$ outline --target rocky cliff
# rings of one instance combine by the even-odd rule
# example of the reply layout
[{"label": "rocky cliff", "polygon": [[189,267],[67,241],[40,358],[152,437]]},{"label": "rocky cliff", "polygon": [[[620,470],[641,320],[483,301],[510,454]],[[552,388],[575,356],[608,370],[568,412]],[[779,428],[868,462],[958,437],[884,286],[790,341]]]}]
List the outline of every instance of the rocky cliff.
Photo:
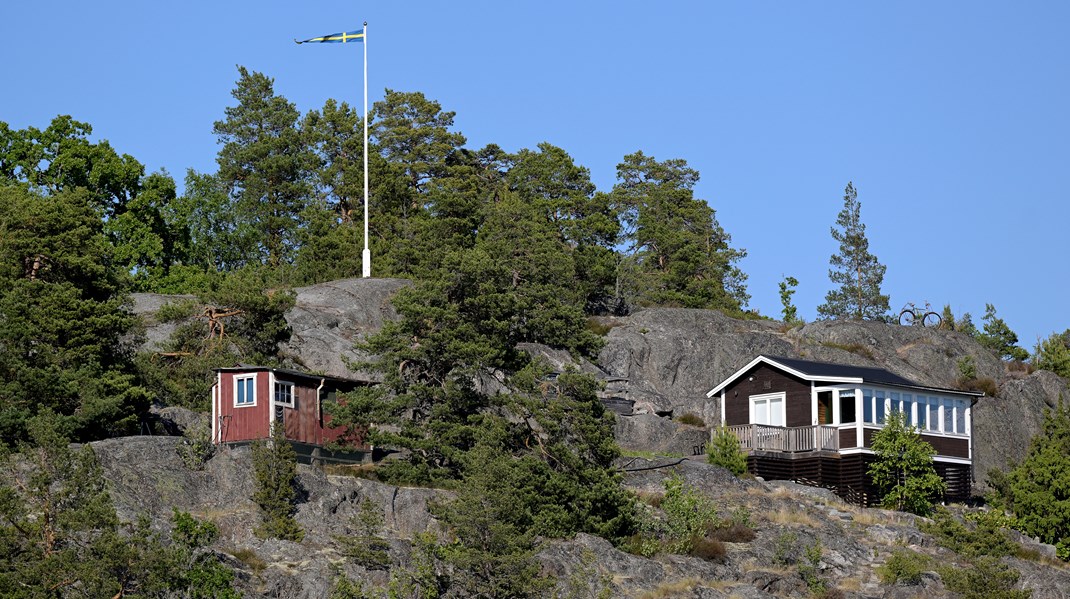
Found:
[{"label": "rocky cliff", "polygon": [[[822,322],[791,328],[772,321],[730,319],[715,311],[652,308],[627,317],[598,319],[609,331],[598,359],[578,362],[580,368],[605,380],[607,396],[623,400],[617,430],[619,442],[628,449],[686,455],[708,435],[705,429],[678,423],[663,415],[693,413],[714,424],[720,410],[704,393],[760,353],[884,368],[922,384],[952,388],[960,378],[959,361],[970,355],[978,376],[992,379],[999,393],[981,399],[973,416],[978,482],[989,469],[1020,458],[1039,425],[1043,409],[1070,392],[1066,381],[1046,372],[1014,372],[964,334],[875,323]],[[919,530],[914,516],[845,505],[825,490],[735,478],[722,469],[693,460],[621,458],[627,486],[644,497],[657,497],[668,475],[675,473],[716,502],[721,515],[748,515],[757,536],[749,542],[727,543],[726,555],[710,560],[670,554],[646,558],[621,552],[602,539],[585,535],[544,543],[538,557],[544,572],[557,579],[561,597],[766,597],[806,595],[808,586],[795,564],[804,548],[821,541],[818,574],[849,597],[951,596],[935,572],[927,571],[916,586],[882,585],[877,570],[897,548],[907,547],[932,559],[932,564],[956,564],[959,558]],[[109,440],[95,444],[123,518],[148,512],[157,528],[166,529],[172,506],[218,523],[223,534],[214,547],[222,558],[240,571],[241,591],[249,597],[324,597],[335,571],[377,586],[389,581],[390,571],[366,568],[347,558],[336,537],[351,533],[360,503],[367,498],[382,509],[392,569],[411,567],[412,541],[417,532],[442,532],[427,508],[429,501],[447,497],[444,491],[395,487],[301,467],[302,497],[296,517],[308,535],[301,543],[257,539],[251,532],[256,520],[249,455],[245,449],[226,449],[210,460],[203,471],[189,471],[177,456],[178,438],[146,437]],[[296,306],[286,315],[294,333],[282,353],[296,366],[348,377],[347,361],[366,359],[352,347],[395,316],[389,300],[405,281],[351,279],[298,289]],[[1017,587],[1034,590],[1034,597],[1070,597],[1070,572],[1044,558],[1052,549],[1023,541],[1032,559],[1004,558],[1023,575]],[[561,351],[530,344],[524,348],[559,370],[576,361]],[[171,297],[138,295],[136,309],[148,317]],[[150,324],[145,348],[166,338],[168,325]],[[787,551],[791,559],[773,558]]]},{"label": "rocky cliff", "polygon": [[[933,570],[936,566],[959,563],[961,558],[918,529],[919,519],[911,515],[846,505],[828,491],[786,483],[766,483],[734,477],[724,469],[691,460],[622,458],[617,464],[625,471],[625,485],[646,499],[658,497],[668,476],[675,475],[715,502],[719,515],[748,521],[756,536],[748,541],[725,543],[725,554],[711,559],[661,554],[647,558],[623,552],[601,538],[581,534],[572,539],[544,542],[537,556],[543,572],[556,580],[558,597],[628,597],[761,598],[807,596],[809,587],[798,565],[805,562],[805,549],[821,543],[815,575],[848,598],[911,597],[953,597]],[[428,509],[429,501],[449,499],[449,492],[430,489],[395,487],[355,477],[328,475],[318,469],[299,466],[301,497],[295,517],[306,533],[302,543],[257,538],[251,532],[257,521],[256,506],[249,500],[254,485],[248,448],[225,449],[208,461],[203,471],[191,471],[178,456],[179,437],[130,437],[93,443],[121,517],[129,522],[146,513],[157,529],[167,533],[172,507],[215,522],[222,533],[212,548],[219,558],[238,572],[237,584],[244,597],[318,599],[327,596],[334,577],[343,574],[371,588],[387,586],[393,571],[413,567],[413,539],[420,532],[444,533]],[[1011,556],[1003,560],[1021,573],[1017,588],[1032,589],[1035,598],[1070,598],[1070,570],[1046,557],[1053,549],[1022,538],[1024,559]],[[355,519],[365,499],[383,511],[383,527],[379,534],[388,546],[389,567],[367,567],[348,557],[339,537],[357,533]],[[877,569],[905,547],[931,559],[918,584],[882,584]]]},{"label": "rocky cliff", "polygon": [[[1032,436],[1039,430],[1044,407],[1055,407],[1061,395],[1070,398],[1068,382],[1051,373],[1014,371],[968,336],[956,332],[872,322],[822,321],[791,328],[770,320],[734,320],[716,311],[685,309],[646,309],[626,317],[598,319],[609,330],[605,345],[594,364],[580,360],[580,368],[607,381],[607,395],[625,399],[638,414],[695,414],[711,425],[719,419],[719,406],[704,396],[708,390],[760,353],[883,368],[924,385],[953,388],[961,377],[959,361],[971,357],[978,377],[992,379],[999,393],[979,399],[973,418],[976,485],[982,490],[987,471],[1021,459]],[[297,367],[338,376],[354,376],[347,363],[370,358],[354,348],[354,344],[379,330],[384,322],[397,316],[390,303],[393,294],[408,282],[395,279],[346,279],[297,289],[296,305],[285,315],[293,334],[281,353]],[[622,419],[617,431],[623,447],[688,454],[701,432],[652,417]],[[136,294],[134,311],[148,317],[163,304],[187,297]],[[531,344],[525,348],[560,370],[572,359],[566,353]],[[168,323],[148,326],[146,348],[156,347],[174,326]]]}]

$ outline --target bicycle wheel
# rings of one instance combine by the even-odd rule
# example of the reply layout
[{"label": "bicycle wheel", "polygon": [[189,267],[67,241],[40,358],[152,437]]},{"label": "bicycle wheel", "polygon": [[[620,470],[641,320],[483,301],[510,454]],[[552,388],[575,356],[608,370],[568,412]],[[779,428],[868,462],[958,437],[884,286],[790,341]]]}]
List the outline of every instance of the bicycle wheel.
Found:
[{"label": "bicycle wheel", "polygon": [[924,315],[922,322],[923,327],[938,327],[942,321],[942,317],[938,314],[934,312],[929,312]]},{"label": "bicycle wheel", "polygon": [[900,314],[899,318],[899,322],[901,326],[913,326],[915,319],[915,315],[913,311],[908,309],[904,309]]}]

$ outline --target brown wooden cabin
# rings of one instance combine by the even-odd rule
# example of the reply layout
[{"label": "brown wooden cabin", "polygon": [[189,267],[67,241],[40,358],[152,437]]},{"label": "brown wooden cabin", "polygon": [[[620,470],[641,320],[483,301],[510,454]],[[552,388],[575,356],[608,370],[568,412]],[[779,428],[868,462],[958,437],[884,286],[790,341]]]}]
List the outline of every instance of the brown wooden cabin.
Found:
[{"label": "brown wooden cabin", "polygon": [[707,398],[718,398],[722,423],[736,436],[747,453],[749,471],[768,480],[789,480],[830,488],[843,498],[863,505],[877,503],[879,494],[866,472],[873,460],[872,437],[881,428],[887,414],[903,411],[909,414],[909,420],[936,451],[934,466],[947,483],[946,500],[968,499],[972,480],[972,407],[983,393],[923,386],[882,369],[817,362],[781,357],[760,355],[708,392]]},{"label": "brown wooden cabin", "polygon": [[343,452],[325,450],[325,446],[340,439],[345,430],[329,427],[331,416],[325,410],[326,404],[338,401],[338,396],[372,382],[306,373],[295,370],[247,365],[215,369],[217,378],[211,389],[212,421],[212,439],[215,444],[245,444],[256,440],[269,438],[272,425],[276,422],[283,422],[285,436],[297,451],[299,460],[307,462],[316,459],[343,463],[364,461],[370,456],[372,448],[366,446],[360,438],[345,438],[346,445],[354,449]]}]

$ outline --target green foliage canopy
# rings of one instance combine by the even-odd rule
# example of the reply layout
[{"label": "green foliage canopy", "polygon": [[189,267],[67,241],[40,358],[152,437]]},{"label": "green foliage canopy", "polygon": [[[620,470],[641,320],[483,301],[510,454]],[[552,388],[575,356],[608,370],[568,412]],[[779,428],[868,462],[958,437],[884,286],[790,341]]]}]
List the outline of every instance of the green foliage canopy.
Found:
[{"label": "green foliage canopy", "polygon": [[51,408],[69,421],[68,430],[81,438],[96,438],[136,430],[140,418],[147,410],[149,397],[134,381],[122,339],[136,323],[126,309],[128,276],[114,265],[112,251],[90,191],[79,189],[42,195],[17,185],[0,186],[0,407],[0,431],[6,440],[25,438],[25,421],[42,408]]},{"label": "green foliage canopy", "polygon": [[610,195],[611,203],[619,213],[623,227],[621,239],[628,245],[618,275],[618,285],[627,300],[640,305],[676,305],[685,307],[721,309],[731,314],[740,314],[749,299],[745,286],[746,277],[736,265],[747,253],[728,246],[731,239],[717,221],[713,210],[706,202],[694,197],[693,188],[700,174],[689,167],[684,159],[673,159],[660,162],[640,151],[626,156],[617,167],[617,182]]}]

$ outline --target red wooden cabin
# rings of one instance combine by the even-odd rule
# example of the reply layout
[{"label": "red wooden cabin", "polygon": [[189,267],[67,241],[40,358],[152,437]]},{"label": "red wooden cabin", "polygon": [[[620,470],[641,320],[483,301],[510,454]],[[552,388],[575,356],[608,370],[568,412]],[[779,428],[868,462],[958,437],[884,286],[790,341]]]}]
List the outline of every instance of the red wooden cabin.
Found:
[{"label": "red wooden cabin", "polygon": [[[217,377],[211,391],[212,419],[212,439],[215,444],[245,443],[270,437],[271,428],[276,421],[283,424],[286,438],[293,443],[300,457],[319,456],[323,447],[339,439],[344,432],[342,428],[330,428],[330,416],[325,408],[327,404],[338,401],[338,395],[373,383],[324,375],[316,375],[295,370],[246,365],[215,369]],[[368,450],[362,444],[362,439],[348,438],[346,443],[358,450]]]}]

